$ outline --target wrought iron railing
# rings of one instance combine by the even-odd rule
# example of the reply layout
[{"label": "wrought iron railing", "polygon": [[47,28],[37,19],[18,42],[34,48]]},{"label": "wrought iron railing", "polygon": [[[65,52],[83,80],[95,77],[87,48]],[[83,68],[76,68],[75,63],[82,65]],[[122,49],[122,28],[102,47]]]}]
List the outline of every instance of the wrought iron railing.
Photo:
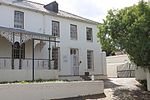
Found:
[{"label": "wrought iron railing", "polygon": [[[46,70],[50,69],[54,69],[54,60],[50,60],[50,61],[47,59],[34,59],[34,61],[35,67],[33,68],[38,69],[48,69]],[[12,59],[9,57],[0,57],[0,69],[12,69]],[[21,59],[21,69],[32,69],[32,59],[31,58],[27,58],[25,59]],[[19,59],[14,59],[14,69],[19,69]]]}]

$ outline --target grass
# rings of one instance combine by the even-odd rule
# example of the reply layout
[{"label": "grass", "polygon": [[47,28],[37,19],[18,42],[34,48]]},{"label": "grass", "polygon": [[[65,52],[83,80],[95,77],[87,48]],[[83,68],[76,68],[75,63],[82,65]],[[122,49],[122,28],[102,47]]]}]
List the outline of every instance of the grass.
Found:
[{"label": "grass", "polygon": [[[13,81],[7,82],[9,81],[1,82],[0,83],[1,84],[13,84],[11,83],[23,84],[36,83],[50,82],[52,82],[63,81],[61,80],[52,79],[48,80],[38,79],[34,81],[29,80],[19,81]],[[65,82],[66,82],[66,81],[65,80]]]}]

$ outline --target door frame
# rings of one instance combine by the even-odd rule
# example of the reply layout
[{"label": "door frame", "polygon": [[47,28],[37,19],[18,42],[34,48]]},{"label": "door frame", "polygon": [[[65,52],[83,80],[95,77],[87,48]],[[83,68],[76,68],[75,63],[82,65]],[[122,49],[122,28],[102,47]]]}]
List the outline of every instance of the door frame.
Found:
[{"label": "door frame", "polygon": [[[71,71],[71,75],[76,76],[80,75],[79,74],[79,49],[77,48],[70,48],[70,61]],[[73,66],[73,56],[71,56],[74,52],[75,54],[75,55],[77,58],[77,60],[75,66]],[[71,52],[71,50],[72,50],[72,51]],[[75,50],[76,51],[74,51],[74,50]]]}]

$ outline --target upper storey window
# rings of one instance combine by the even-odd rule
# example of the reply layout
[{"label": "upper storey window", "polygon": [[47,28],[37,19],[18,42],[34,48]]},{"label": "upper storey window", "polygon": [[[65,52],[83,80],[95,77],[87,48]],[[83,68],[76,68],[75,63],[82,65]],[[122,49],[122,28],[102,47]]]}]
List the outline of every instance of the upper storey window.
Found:
[{"label": "upper storey window", "polygon": [[58,36],[59,38],[60,34],[60,29],[59,22],[57,21],[52,21],[52,35],[54,36]]},{"label": "upper storey window", "polygon": [[76,40],[77,40],[77,25],[70,24],[70,35],[71,39]]},{"label": "upper storey window", "polygon": [[86,29],[87,41],[93,41],[93,39],[92,28],[88,28],[88,26]]},{"label": "upper storey window", "polygon": [[14,26],[15,28],[19,28],[24,29],[24,12],[19,11],[15,11],[14,14]]}]

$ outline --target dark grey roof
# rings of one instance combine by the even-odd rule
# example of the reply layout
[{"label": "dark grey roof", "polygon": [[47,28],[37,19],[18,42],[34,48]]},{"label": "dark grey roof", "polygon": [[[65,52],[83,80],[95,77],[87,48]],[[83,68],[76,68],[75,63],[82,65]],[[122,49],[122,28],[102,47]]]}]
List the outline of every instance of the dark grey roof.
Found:
[{"label": "dark grey roof", "polygon": [[18,7],[27,8],[27,9],[39,11],[49,14],[60,17],[69,18],[70,19],[82,21],[87,22],[93,24],[100,24],[98,22],[90,20],[90,19],[83,18],[83,17],[72,14],[61,10],[60,9],[58,13],[56,13],[49,11],[44,8],[44,4],[42,4],[30,1],[24,0],[20,1],[20,0],[19,1],[15,0],[0,0],[0,3],[6,4]]}]

